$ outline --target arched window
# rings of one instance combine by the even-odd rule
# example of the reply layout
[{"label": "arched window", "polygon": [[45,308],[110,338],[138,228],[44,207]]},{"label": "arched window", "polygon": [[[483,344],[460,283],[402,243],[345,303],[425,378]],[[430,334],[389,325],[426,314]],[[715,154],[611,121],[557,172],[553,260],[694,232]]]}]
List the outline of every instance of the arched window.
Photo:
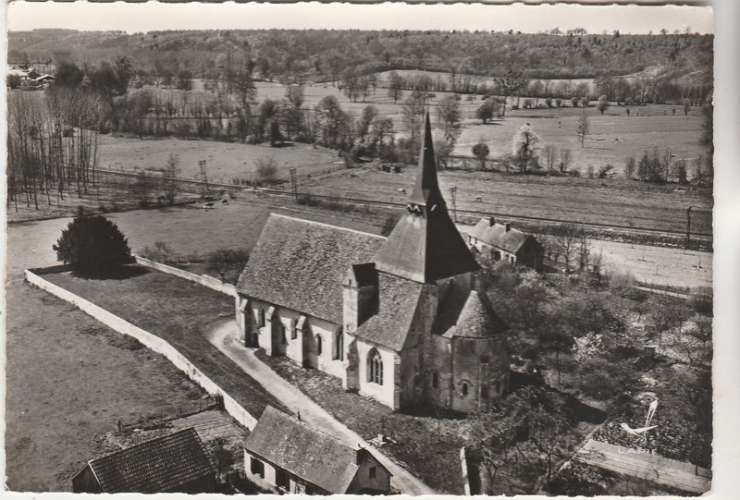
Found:
[{"label": "arched window", "polygon": [[316,335],[316,346],[317,354],[320,356],[322,353],[322,339],[320,335]]},{"label": "arched window", "polygon": [[463,397],[467,396],[468,394],[468,384],[467,382],[463,382],[461,385],[461,393]]},{"label": "arched window", "polygon": [[432,375],[432,384],[433,388],[438,388],[438,373],[436,372],[435,371]]},{"label": "arched window", "polygon": [[335,336],[334,349],[334,359],[339,360],[343,360],[343,334],[341,330],[336,332]]},{"label": "arched window", "polygon": [[368,381],[382,385],[383,383],[383,364],[382,359],[379,352],[373,347],[368,354]]}]

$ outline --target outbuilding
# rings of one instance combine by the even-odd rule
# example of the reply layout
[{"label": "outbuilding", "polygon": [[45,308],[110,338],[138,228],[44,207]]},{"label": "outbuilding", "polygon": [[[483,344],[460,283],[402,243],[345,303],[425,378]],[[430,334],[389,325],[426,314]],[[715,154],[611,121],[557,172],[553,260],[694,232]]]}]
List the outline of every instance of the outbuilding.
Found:
[{"label": "outbuilding", "polygon": [[194,428],[188,428],[177,432],[147,441],[139,444],[90,461],[72,480],[72,489],[74,493],[206,493],[216,491],[216,471],[210,460],[202,442]]},{"label": "outbuilding", "polygon": [[247,478],[261,487],[282,493],[301,494],[389,494],[391,473],[367,450],[361,447],[353,448],[293,417],[268,405],[244,444],[244,467]]}]

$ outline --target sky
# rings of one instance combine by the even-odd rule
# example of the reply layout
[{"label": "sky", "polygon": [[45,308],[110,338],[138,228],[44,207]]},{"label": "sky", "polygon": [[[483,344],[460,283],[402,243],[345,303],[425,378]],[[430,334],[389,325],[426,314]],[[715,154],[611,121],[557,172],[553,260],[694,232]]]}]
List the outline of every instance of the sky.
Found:
[{"label": "sky", "polygon": [[303,3],[291,4],[236,4],[232,2],[217,4],[167,4],[155,3],[137,4],[118,2],[105,4],[81,2],[67,3],[18,1],[8,5],[7,20],[8,30],[26,30],[38,28],[64,28],[82,30],[122,30],[130,33],[157,30],[192,29],[317,28],[350,29],[429,29],[508,30],[536,32],[558,27],[563,30],[582,26],[593,34],[617,29],[624,33],[658,33],[662,27],[672,31],[689,27],[692,32],[713,33],[712,7],[706,6],[617,6],[543,5],[539,6],[462,4],[439,5],[377,4],[372,5]]}]

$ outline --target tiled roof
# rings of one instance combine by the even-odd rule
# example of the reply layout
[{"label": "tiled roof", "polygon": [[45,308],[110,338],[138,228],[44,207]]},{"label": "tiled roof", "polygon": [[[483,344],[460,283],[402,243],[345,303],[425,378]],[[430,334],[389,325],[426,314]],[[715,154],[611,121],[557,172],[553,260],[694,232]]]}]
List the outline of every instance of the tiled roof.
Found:
[{"label": "tiled roof", "polygon": [[196,431],[192,427],[168,435],[153,439],[100,458],[92,460],[88,463],[104,493],[130,492],[143,493],[152,493],[177,491],[178,487],[204,477],[215,475],[215,471]]},{"label": "tiled roof", "polygon": [[403,348],[414,318],[423,287],[420,283],[388,274],[380,271],[378,275],[379,297],[378,312],[358,327],[356,336],[365,340],[399,351]]},{"label": "tiled roof", "polygon": [[311,221],[271,213],[247,264],[238,281],[237,288],[240,293],[271,303],[342,325],[342,282],[347,272],[353,264],[369,263],[385,239],[381,236]]},{"label": "tiled roof", "polygon": [[479,294],[476,290],[471,290],[457,318],[456,324],[444,334],[448,336],[481,338],[491,336],[505,331],[507,328],[506,324],[497,316],[492,307],[485,294]]},{"label": "tiled roof", "polygon": [[525,243],[531,236],[519,230],[510,227],[509,231],[506,230],[505,224],[495,223],[491,225],[489,219],[483,217],[468,233],[475,238],[487,244],[504,250],[511,253],[516,253]]},{"label": "tiled roof", "polygon": [[299,477],[308,482],[333,494],[346,493],[358,469],[357,462],[357,451],[345,445],[331,436],[312,428],[296,419],[268,406],[265,410],[245,442],[244,446],[246,450]]}]

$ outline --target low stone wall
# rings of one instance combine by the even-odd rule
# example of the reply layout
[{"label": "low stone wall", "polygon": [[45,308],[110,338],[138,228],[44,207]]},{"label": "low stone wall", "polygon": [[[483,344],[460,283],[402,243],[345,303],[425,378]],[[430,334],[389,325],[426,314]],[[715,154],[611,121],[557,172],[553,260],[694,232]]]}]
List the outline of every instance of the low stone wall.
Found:
[{"label": "low stone wall", "polygon": [[214,277],[202,274],[196,274],[165,264],[158,262],[139,256],[134,256],[137,263],[144,266],[191,281],[204,286],[233,297],[237,297],[236,287],[231,284],[223,282]]},{"label": "low stone wall", "polygon": [[[235,420],[250,430],[256,425],[257,420],[242,406],[170,344],[161,338],[140,328],[83,298],[67,290],[44,279],[41,275],[45,270],[27,270],[25,272],[25,278],[27,282],[73,305],[115,331],[134,338],[153,351],[162,355],[188,376],[192,380],[213,396],[220,395],[223,399],[225,411],[231,415]],[[51,272],[57,271],[56,267],[52,268]]]}]

